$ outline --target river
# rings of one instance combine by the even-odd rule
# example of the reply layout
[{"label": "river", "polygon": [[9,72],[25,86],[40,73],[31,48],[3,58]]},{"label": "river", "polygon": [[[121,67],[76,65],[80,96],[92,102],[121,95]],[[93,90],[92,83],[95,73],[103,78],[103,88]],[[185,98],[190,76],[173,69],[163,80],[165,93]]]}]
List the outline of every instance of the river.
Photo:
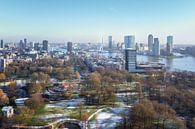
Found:
[{"label": "river", "polygon": [[169,70],[173,71],[178,70],[191,71],[195,72],[195,57],[189,56],[178,57],[168,58],[157,58],[149,56],[143,55],[138,55],[137,57],[137,61],[140,62],[155,62],[164,63],[168,69]]}]

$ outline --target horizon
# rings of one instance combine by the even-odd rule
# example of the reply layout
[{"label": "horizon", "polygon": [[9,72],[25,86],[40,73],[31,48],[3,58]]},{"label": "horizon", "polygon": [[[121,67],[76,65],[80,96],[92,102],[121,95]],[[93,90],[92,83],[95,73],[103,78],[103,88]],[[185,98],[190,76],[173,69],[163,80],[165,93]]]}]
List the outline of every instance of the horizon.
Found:
[{"label": "horizon", "polygon": [[80,1],[72,0],[58,0],[57,2],[52,0],[45,0],[41,1],[37,0],[30,1],[20,0],[14,0],[10,1],[4,0],[0,0],[0,39],[4,39],[5,42],[19,42],[19,40],[26,38],[30,41],[35,41],[42,42],[42,40],[46,39],[50,42],[57,42],[61,43],[70,41],[73,42],[87,42],[96,43],[101,42],[102,36],[104,39],[104,43],[108,41],[108,36],[112,34],[114,42],[123,42],[124,36],[127,35],[135,35],[136,42],[147,44],[147,39],[149,34],[153,34],[154,37],[158,37],[161,44],[165,44],[167,35],[174,35],[174,44],[195,45],[195,38],[192,36],[195,32],[195,18],[194,20],[195,12],[195,0],[171,0],[173,1],[165,0],[161,1],[151,0],[109,0],[106,1],[102,0],[95,1],[85,0]]}]

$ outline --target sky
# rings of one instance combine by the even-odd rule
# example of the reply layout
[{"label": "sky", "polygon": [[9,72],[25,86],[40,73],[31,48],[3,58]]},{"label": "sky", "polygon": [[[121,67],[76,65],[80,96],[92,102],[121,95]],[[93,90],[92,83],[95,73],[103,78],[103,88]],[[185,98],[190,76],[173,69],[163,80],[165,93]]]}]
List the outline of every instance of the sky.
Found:
[{"label": "sky", "polygon": [[26,38],[31,41],[41,41],[46,38],[50,42],[65,42],[69,41],[76,42],[101,42],[102,36],[107,43],[108,36],[112,34],[114,42],[122,42],[125,35],[135,35],[136,42],[147,43],[147,37],[150,33],[159,38],[162,44],[166,42],[166,36],[173,35],[175,44],[195,44],[195,0],[0,0],[0,39],[3,39],[8,42],[17,42],[21,39]]}]

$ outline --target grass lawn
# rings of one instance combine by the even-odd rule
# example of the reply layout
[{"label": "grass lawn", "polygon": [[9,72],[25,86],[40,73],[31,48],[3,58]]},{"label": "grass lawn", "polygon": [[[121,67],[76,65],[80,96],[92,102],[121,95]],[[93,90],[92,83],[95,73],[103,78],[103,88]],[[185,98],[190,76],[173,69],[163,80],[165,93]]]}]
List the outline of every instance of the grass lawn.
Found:
[{"label": "grass lawn", "polygon": [[74,110],[69,113],[69,117],[74,119],[81,120],[85,120],[90,116],[98,110],[95,109],[76,109],[78,110]]},{"label": "grass lawn", "polygon": [[38,120],[37,117],[33,117],[29,123],[28,122],[28,126],[43,126],[48,124],[50,122],[48,121]]}]

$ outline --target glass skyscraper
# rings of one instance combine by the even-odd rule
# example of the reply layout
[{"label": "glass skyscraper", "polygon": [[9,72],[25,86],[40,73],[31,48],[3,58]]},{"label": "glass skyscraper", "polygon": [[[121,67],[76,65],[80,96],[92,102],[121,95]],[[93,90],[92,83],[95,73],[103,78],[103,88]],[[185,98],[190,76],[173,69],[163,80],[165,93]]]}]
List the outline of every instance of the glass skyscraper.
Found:
[{"label": "glass skyscraper", "polygon": [[124,39],[125,48],[135,48],[135,36],[131,35],[127,36],[125,36]]}]

